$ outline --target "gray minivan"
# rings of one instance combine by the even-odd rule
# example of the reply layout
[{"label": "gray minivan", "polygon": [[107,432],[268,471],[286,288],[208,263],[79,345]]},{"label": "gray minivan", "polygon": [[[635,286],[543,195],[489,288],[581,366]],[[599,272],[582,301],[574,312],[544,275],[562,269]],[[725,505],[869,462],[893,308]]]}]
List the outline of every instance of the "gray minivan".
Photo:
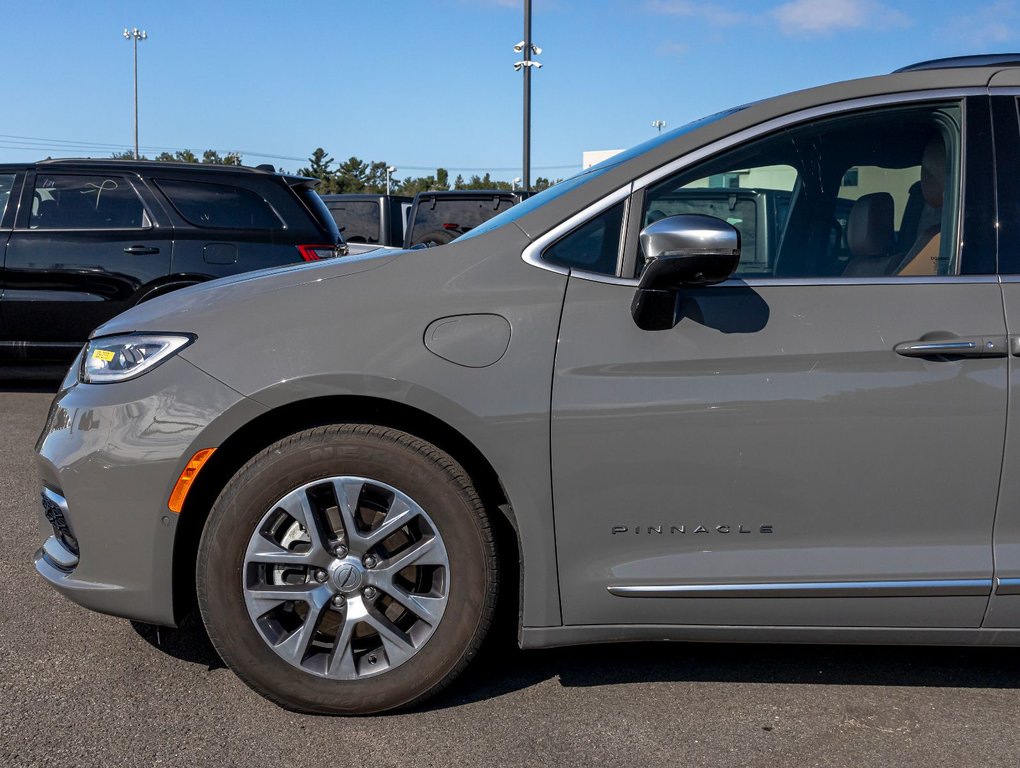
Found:
[{"label": "gray minivan", "polygon": [[[365,713],[411,705],[440,690],[471,660],[489,628],[498,600],[516,612],[522,647],[647,639],[1020,645],[1020,474],[1010,470],[1020,447],[1020,178],[1018,174],[1020,55],[931,62],[893,74],[794,93],[711,116],[639,146],[521,203],[442,247],[362,256],[229,278],[150,301],[99,327],[66,377],[38,443],[43,537],[35,568],[57,591],[90,609],[172,626],[196,603],[219,654],[254,690],[287,707],[310,712]],[[741,263],[741,232],[724,216],[667,210],[666,204],[698,190],[768,189],[788,196],[788,208],[762,257]]]}]

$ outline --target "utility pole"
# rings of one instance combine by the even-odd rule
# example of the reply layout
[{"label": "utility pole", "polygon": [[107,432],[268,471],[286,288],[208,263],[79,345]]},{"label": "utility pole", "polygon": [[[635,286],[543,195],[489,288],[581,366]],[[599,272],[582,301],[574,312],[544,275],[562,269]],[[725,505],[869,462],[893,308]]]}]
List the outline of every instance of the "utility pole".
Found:
[{"label": "utility pole", "polygon": [[541,63],[532,60],[532,55],[539,55],[543,51],[532,43],[531,32],[531,0],[524,0],[524,39],[513,48],[516,53],[523,53],[523,60],[514,64],[515,71],[523,71],[524,84],[523,111],[523,166],[522,173],[523,179],[522,186],[523,190],[530,190],[530,165],[531,81],[531,68],[541,68]]},{"label": "utility pole", "polygon": [[140,157],[138,135],[138,42],[143,41],[147,39],[147,32],[136,27],[130,30],[126,28],[123,31],[124,38],[133,42],[134,54],[133,78],[134,84],[134,157],[137,161]]}]

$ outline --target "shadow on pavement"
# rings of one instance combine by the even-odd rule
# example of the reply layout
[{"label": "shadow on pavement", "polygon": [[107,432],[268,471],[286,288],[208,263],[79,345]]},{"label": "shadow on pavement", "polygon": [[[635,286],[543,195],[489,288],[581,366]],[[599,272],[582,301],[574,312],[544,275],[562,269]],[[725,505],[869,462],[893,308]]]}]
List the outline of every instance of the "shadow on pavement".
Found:
[{"label": "shadow on pavement", "polygon": [[685,683],[691,682],[936,687],[987,689],[1020,688],[1020,668],[1017,664],[1017,648],[967,647],[753,645],[677,643],[626,643],[533,651],[505,648],[498,653],[483,653],[452,688],[429,707],[439,709],[503,695],[556,677],[563,687],[589,687],[662,682]]},{"label": "shadow on pavement", "polygon": [[[556,678],[563,687],[591,687],[649,683],[685,683],[689,682],[836,685],[866,685],[986,689],[1020,689],[1020,665],[1016,664],[1019,651],[1011,648],[965,647],[765,645],[658,643],[632,643],[521,651],[507,635],[491,638],[465,672],[448,690],[424,705],[423,710],[440,710],[499,697]],[[212,669],[224,667],[196,614],[192,614],[179,629],[159,628],[133,622],[134,630],[155,648],[174,657]]]},{"label": "shadow on pavement", "polygon": [[197,613],[193,612],[181,622],[181,626],[177,628],[161,627],[134,621],[130,622],[136,633],[156,649],[173,657],[187,662],[200,664],[211,670],[225,667],[212,644]]}]

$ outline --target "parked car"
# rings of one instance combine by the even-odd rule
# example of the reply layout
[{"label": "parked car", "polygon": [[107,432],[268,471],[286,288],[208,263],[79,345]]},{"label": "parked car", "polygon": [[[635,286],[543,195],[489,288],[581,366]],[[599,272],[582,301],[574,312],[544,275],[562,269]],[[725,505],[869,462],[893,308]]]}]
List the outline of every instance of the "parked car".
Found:
[{"label": "parked car", "polygon": [[0,165],[0,286],[0,361],[69,361],[77,354],[91,330],[129,307],[174,290],[222,276],[264,268],[331,257],[342,253],[343,244],[334,222],[314,190],[315,180],[275,173],[272,169],[109,159],[105,160],[50,160],[34,163]]},{"label": "parked car", "polygon": [[321,196],[339,228],[352,253],[363,252],[382,246],[398,248],[402,246],[409,211],[414,198],[398,195],[341,193]]},{"label": "parked car", "polygon": [[500,190],[453,190],[417,193],[410,211],[403,244],[404,249],[418,245],[434,246],[446,244],[511,207],[527,197],[529,193]]},{"label": "parked car", "polygon": [[[38,443],[43,541],[35,568],[56,590],[87,608],[172,626],[196,603],[214,646],[248,686],[286,707],[312,712],[366,713],[415,704],[447,685],[475,655],[501,600],[518,619],[523,648],[612,641],[679,640],[1020,645],[1020,408],[1020,178],[1012,169],[1019,147],[1020,55],[929,62],[892,74],[793,93],[714,115],[651,140],[509,209],[442,246],[414,252],[386,251],[196,286],[137,306],[98,329],[66,377]],[[789,207],[764,253],[742,268],[740,231],[715,214],[653,215],[685,190],[745,187],[787,192]],[[852,200],[844,237],[833,235],[841,200]]]}]

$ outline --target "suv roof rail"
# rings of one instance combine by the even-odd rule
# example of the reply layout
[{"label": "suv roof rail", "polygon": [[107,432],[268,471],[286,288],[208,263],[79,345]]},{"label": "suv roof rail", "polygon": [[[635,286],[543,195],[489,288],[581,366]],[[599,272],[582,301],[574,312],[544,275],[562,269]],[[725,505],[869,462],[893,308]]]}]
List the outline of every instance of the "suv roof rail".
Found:
[{"label": "suv roof rail", "polygon": [[893,71],[899,73],[935,69],[1002,66],[1020,66],[1020,53],[1005,53],[1001,54],[985,54],[950,57],[930,60],[912,64]]},{"label": "suv roof rail", "polygon": [[115,164],[128,166],[133,165],[148,167],[156,165],[181,169],[192,169],[199,168],[207,170],[239,172],[267,172],[266,168],[241,165],[229,165],[213,163],[193,163],[174,160],[170,161],[162,160],[123,158],[63,158],[47,158],[43,160],[36,161],[35,165],[104,165]]}]

